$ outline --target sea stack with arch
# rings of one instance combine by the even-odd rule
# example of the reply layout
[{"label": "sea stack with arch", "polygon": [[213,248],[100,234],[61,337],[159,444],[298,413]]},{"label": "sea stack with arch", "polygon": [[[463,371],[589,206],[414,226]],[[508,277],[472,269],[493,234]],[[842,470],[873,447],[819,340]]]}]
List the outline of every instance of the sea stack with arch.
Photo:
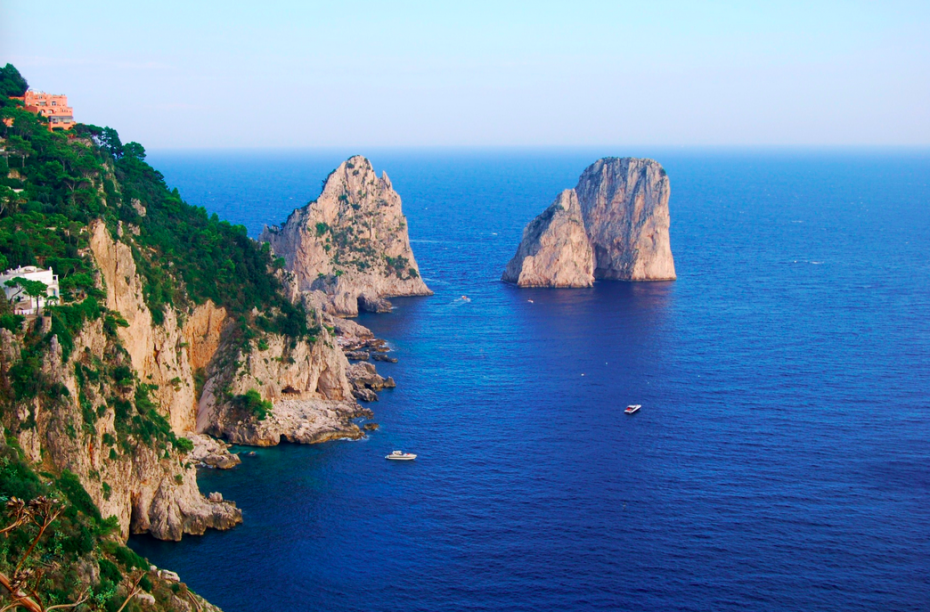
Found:
[{"label": "sea stack with arch", "polygon": [[670,245],[669,180],[666,172],[658,162],[650,159],[609,157],[598,160],[583,172],[576,187],[562,193],[554,203],[526,226],[516,254],[506,267],[501,280],[523,287],[590,287],[596,279],[635,281],[665,281],[677,279]]}]

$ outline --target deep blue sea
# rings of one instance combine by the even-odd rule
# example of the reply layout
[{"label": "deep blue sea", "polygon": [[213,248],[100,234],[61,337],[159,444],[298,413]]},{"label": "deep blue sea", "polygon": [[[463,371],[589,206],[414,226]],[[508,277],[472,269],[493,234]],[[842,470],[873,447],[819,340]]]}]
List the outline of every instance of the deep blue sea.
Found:
[{"label": "deep blue sea", "polygon": [[[350,153],[367,153],[379,173],[386,169],[404,203],[415,255],[434,297],[396,299],[394,313],[359,318],[395,348],[399,363],[377,366],[399,384],[371,406],[382,428],[363,441],[261,449],[234,471],[201,473],[203,491],[220,491],[244,510],[243,526],[171,543],[133,537],[131,545],[228,612],[298,610],[342,611],[769,610],[930,610],[930,152],[624,150],[552,151],[342,151],[242,153],[151,153],[149,159],[188,201],[257,232],[318,195],[322,179]],[[671,239],[679,281],[647,284],[603,282],[588,290],[521,290],[498,282],[526,224],[600,156],[631,154],[655,157],[671,176]],[[416,452],[416,463],[393,463],[382,458],[393,448]],[[629,402],[644,405],[634,417],[621,414]]]}]

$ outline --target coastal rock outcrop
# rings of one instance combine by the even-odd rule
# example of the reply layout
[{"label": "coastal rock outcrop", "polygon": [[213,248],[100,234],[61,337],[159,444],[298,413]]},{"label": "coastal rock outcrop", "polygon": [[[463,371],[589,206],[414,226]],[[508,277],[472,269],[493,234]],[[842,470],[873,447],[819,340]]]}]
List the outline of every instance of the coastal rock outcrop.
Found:
[{"label": "coastal rock outcrop", "polygon": [[391,306],[387,298],[402,296],[423,296],[432,294],[422,279],[410,245],[406,220],[402,212],[400,196],[395,192],[386,172],[379,179],[366,157],[355,156],[341,164],[326,180],[321,195],[305,207],[295,210],[283,225],[265,228],[260,239],[270,244],[275,254],[284,258],[286,270],[292,274],[300,292],[321,292],[325,297],[323,307],[326,312],[340,316],[356,316],[360,310],[375,312],[389,311]]},{"label": "coastal rock outcrop", "polygon": [[363,432],[351,419],[361,417],[372,417],[371,411],[361,407],[354,401],[328,401],[316,399],[297,399],[275,401],[273,411],[263,420],[246,419],[228,423],[224,428],[224,434],[233,443],[260,446],[268,446],[277,445],[283,440],[293,443],[310,444],[339,439],[357,439],[363,437]]},{"label": "coastal rock outcrop", "polygon": [[[138,269],[131,236],[121,238],[100,221],[87,227],[87,255],[93,262],[107,315],[86,321],[80,332],[69,337],[67,350],[53,333],[42,361],[42,378],[56,390],[57,399],[44,395],[16,406],[9,423],[34,423],[13,428],[25,456],[52,472],[69,471],[75,474],[103,515],[116,517],[122,535],[147,532],[160,539],[178,540],[185,534],[202,534],[208,528],[227,529],[242,521],[241,511],[231,502],[201,494],[197,485],[197,464],[226,469],[239,464],[239,457],[228,452],[226,445],[203,434],[221,435],[241,444],[274,444],[282,439],[306,443],[362,435],[352,418],[370,414],[354,402],[356,386],[348,379],[349,362],[331,333],[332,319],[307,305],[309,333],[300,339],[266,331],[244,343],[227,311],[209,301],[180,308],[165,308],[158,324],[145,301],[145,284]],[[24,330],[17,334],[0,329],[0,376],[6,377],[20,357]],[[271,418],[261,421],[238,411],[234,400],[253,389],[273,405]],[[53,329],[50,317],[38,318],[35,326],[44,334]],[[343,326],[366,336],[369,330]],[[151,425],[140,419],[143,410]]]},{"label": "coastal rock outcrop", "polygon": [[240,464],[241,460],[238,454],[232,453],[228,450],[230,445],[204,434],[199,434],[191,432],[185,436],[193,443],[193,448],[188,454],[188,460],[201,466],[219,469],[231,469]]},{"label": "coastal rock outcrop", "polygon": [[[638,281],[674,280],[676,276],[669,235],[670,219],[668,204],[670,192],[669,179],[664,169],[655,160],[634,158],[602,158],[583,171],[576,188],[562,193],[558,200],[526,227],[516,255],[508,264],[501,280],[522,286],[571,287],[589,287],[595,279]],[[584,240],[579,233],[578,218],[583,224]],[[593,276],[584,274],[593,262]]]},{"label": "coastal rock outcrop", "polygon": [[[174,446],[153,444],[153,432],[142,430],[124,431],[125,443],[118,443],[119,428],[127,426],[117,413],[128,409],[131,401],[145,403],[144,392],[125,381],[110,381],[99,375],[100,357],[120,350],[105,329],[103,320],[89,322],[73,340],[73,347],[67,356],[55,336],[43,357],[42,374],[46,383],[60,390],[61,398],[55,401],[37,399],[15,407],[18,422],[32,422],[33,426],[16,430],[17,439],[27,458],[50,471],[68,470],[78,477],[103,516],[115,516],[123,536],[147,532],[160,539],[179,540],[183,534],[203,534],[207,528],[227,529],[242,521],[241,511],[231,502],[210,500],[200,493],[196,479],[196,470]],[[9,333],[0,335],[0,356],[13,355],[17,339]],[[77,438],[75,424],[88,434],[86,439]],[[66,401],[70,397],[79,398],[80,405]],[[5,374],[9,362],[4,358],[1,367]]]},{"label": "coastal rock outcrop", "polygon": [[590,287],[594,281],[594,254],[586,233],[580,205],[575,190],[564,190],[553,204],[526,226],[517,254],[509,263],[503,275],[503,280],[525,287]]}]

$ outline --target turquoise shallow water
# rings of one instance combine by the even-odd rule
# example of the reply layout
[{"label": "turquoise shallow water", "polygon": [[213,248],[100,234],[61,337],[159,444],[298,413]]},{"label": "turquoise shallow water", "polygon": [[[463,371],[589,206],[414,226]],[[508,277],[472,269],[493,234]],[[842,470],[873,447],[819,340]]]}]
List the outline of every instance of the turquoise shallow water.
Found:
[{"label": "turquoise shallow water", "polygon": [[[599,156],[628,151],[376,151],[370,156],[377,171],[386,169],[404,202],[415,252],[434,297],[396,300],[394,313],[360,318],[395,348],[400,363],[378,365],[399,384],[371,406],[382,429],[363,441],[260,449],[233,472],[203,472],[202,488],[238,501],[246,521],[240,528],[174,544],[134,537],[130,544],[226,610],[927,610],[930,603],[930,155],[914,153],[641,152],[661,160],[671,177],[672,244],[680,280],[670,284],[599,283],[590,290],[520,290],[497,282],[525,224]],[[252,235],[318,194],[320,182],[349,152],[233,154],[152,154],[149,159],[190,202],[248,226]],[[382,458],[395,447],[420,454],[414,464],[394,464]],[[645,405],[635,417],[620,414],[631,401]]]}]

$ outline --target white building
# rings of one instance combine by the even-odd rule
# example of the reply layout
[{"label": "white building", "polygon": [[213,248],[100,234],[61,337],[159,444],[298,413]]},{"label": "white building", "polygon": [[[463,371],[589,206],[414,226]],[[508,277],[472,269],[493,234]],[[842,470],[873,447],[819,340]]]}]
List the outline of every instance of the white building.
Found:
[{"label": "white building", "polygon": [[48,286],[45,298],[39,298],[39,307],[43,308],[50,298],[59,299],[59,287],[58,276],[54,274],[53,269],[42,269],[35,266],[25,266],[5,271],[0,277],[0,284],[7,298],[14,308],[14,313],[29,315],[34,314],[35,301],[27,295],[21,286],[7,286],[6,282],[18,278],[34,281],[40,281]]}]

